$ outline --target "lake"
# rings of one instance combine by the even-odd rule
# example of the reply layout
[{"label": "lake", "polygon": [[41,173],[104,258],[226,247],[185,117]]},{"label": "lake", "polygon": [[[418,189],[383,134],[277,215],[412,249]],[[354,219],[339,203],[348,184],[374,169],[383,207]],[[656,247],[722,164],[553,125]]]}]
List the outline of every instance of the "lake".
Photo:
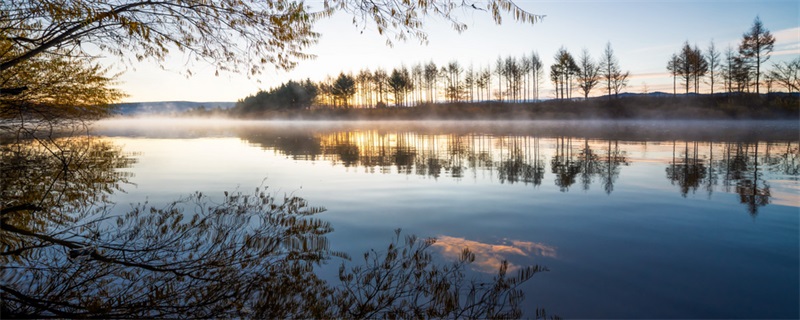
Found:
[{"label": "lake", "polygon": [[[800,132],[798,121],[680,121],[342,122],[296,122],[163,119],[113,119],[96,122],[90,132],[117,147],[136,161],[118,171],[125,172],[128,182],[110,196],[116,212],[131,210],[130,203],[165,204],[198,191],[220,200],[225,192],[250,192],[259,186],[276,195],[295,195],[327,210],[317,216],[335,228],[328,236],[332,248],[357,257],[366,250],[384,248],[399,227],[404,234],[438,238],[432,249],[440,261],[454,260],[465,246],[477,255],[470,267],[472,277],[491,277],[503,260],[508,260],[510,270],[536,264],[549,268],[523,284],[525,316],[532,317],[537,307],[566,318],[798,318],[800,295]],[[341,259],[335,258],[317,270],[324,278],[334,278]]]}]

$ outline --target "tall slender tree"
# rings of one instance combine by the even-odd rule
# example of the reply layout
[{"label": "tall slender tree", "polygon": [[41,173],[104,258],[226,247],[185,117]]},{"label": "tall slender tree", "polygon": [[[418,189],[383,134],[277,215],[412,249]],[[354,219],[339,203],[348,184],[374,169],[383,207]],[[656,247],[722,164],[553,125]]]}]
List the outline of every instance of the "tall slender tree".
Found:
[{"label": "tall slender tree", "polygon": [[357,75],[356,78],[358,85],[358,90],[360,94],[361,99],[360,103],[362,107],[372,107],[372,98],[371,100],[372,92],[372,72],[368,69],[361,69]]},{"label": "tall slender tree", "polygon": [[466,87],[469,94],[469,100],[470,102],[474,102],[474,90],[476,83],[476,78],[474,69],[472,65],[470,65],[470,66],[466,71],[464,79],[464,84]]},{"label": "tall slender tree", "polygon": [[687,41],[677,55],[674,65],[668,67],[674,68],[673,72],[682,78],[686,93],[689,93],[689,90],[693,85],[695,93],[699,92],[699,79],[706,74],[708,70],[708,64],[700,49],[696,46],[693,48],[689,45]]},{"label": "tall slender tree", "polygon": [[678,55],[678,67],[677,72],[679,76],[683,79],[683,83],[685,87],[685,93],[688,94],[693,77],[692,64],[692,59],[693,51],[687,40]]},{"label": "tall slender tree", "polygon": [[499,55],[498,57],[495,64],[495,73],[498,77],[498,90],[497,97],[502,103],[503,99],[503,83],[505,75],[504,60]]},{"label": "tall slender tree", "polygon": [[374,71],[372,79],[377,95],[377,104],[381,104],[385,105],[387,100],[386,97],[387,89],[387,85],[388,75],[385,70],[379,68]]},{"label": "tall slender tree", "polygon": [[406,93],[408,89],[411,85],[407,70],[404,66],[399,68],[394,68],[391,74],[387,80],[387,85],[391,88],[392,92],[394,98],[395,106],[399,107],[405,105],[405,99]]},{"label": "tall slender tree", "polygon": [[673,78],[673,96],[677,95],[676,94],[677,77],[679,73],[678,71],[679,65],[679,59],[677,55],[678,54],[673,54],[670,60],[667,65],[667,70],[669,71]]},{"label": "tall slender tree", "polygon": [[530,59],[527,56],[523,55],[520,60],[520,64],[521,72],[523,80],[522,87],[522,97],[523,101],[530,101],[530,88],[529,84],[531,80],[530,72],[532,68],[532,64]]},{"label": "tall slender tree", "polygon": [[750,30],[743,34],[743,38],[739,48],[740,55],[744,58],[747,63],[755,66],[754,74],[755,80],[756,94],[760,93],[759,89],[761,70],[761,64],[768,60],[773,49],[775,40],[769,30],[764,27],[759,17],[757,15]]},{"label": "tall slender tree", "polygon": [[445,81],[445,93],[448,101],[452,103],[453,102],[458,102],[461,98],[463,87],[461,80],[461,75],[464,70],[456,59],[450,62],[446,67],[442,67],[441,74]]},{"label": "tall slender tree", "polygon": [[692,55],[690,57],[691,61],[695,93],[699,93],[699,86],[700,80],[708,71],[708,63],[704,56],[699,48],[695,45],[692,51]]},{"label": "tall slender tree", "polygon": [[476,85],[478,89],[478,100],[483,101],[490,98],[488,92],[491,79],[491,73],[488,68],[479,71],[476,80]]},{"label": "tall slender tree", "polygon": [[620,73],[619,68],[619,63],[615,55],[610,42],[608,42],[605,48],[600,62],[601,70],[601,75],[606,82],[608,96],[611,97],[613,80],[615,75]]},{"label": "tall slender tree", "polygon": [[556,92],[556,97],[561,99],[570,98],[572,93],[570,93],[573,77],[580,72],[580,68],[579,68],[571,54],[562,46],[557,52],[554,57],[555,63],[551,67],[551,80],[554,83]]},{"label": "tall slender tree", "polygon": [[723,82],[725,90],[727,93],[733,92],[733,81],[734,65],[734,61],[736,54],[731,46],[728,46],[725,52],[725,57],[724,64],[722,67]]},{"label": "tall slender tree", "polygon": [[422,63],[418,63],[413,66],[411,71],[412,75],[412,83],[413,83],[415,99],[414,104],[418,105],[422,104],[423,98],[423,92],[425,87],[424,84],[424,67]]},{"label": "tall slender tree", "polygon": [[591,91],[600,81],[600,66],[593,61],[589,53],[588,49],[584,48],[579,59],[578,71],[579,71],[577,76],[578,86],[584,93],[584,98],[587,99]]},{"label": "tall slender tree", "polygon": [[708,67],[709,78],[710,92],[713,96],[715,87],[716,80],[720,66],[721,61],[720,58],[720,53],[716,47],[714,41],[712,40],[709,45],[706,55],[706,59]]},{"label": "tall slender tree", "polygon": [[430,61],[429,63],[424,66],[423,75],[427,91],[426,94],[429,103],[434,103],[436,100],[436,90],[438,75],[438,68],[434,62]]},{"label": "tall slender tree", "polygon": [[538,101],[539,98],[539,84],[541,83],[541,79],[543,75],[543,64],[537,52],[533,52],[531,56],[531,70],[533,78],[532,84],[533,88],[533,98]]}]

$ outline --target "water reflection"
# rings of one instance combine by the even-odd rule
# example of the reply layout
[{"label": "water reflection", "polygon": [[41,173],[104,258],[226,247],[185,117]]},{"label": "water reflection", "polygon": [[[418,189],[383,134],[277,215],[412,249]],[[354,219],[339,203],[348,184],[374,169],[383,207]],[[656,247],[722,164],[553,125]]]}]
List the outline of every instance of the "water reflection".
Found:
[{"label": "water reflection", "polygon": [[[708,178],[706,171],[705,160],[699,158],[698,153],[698,142],[693,142],[692,147],[690,152],[689,142],[684,143],[685,147],[681,156],[676,153],[677,143],[673,142],[673,153],[672,160],[666,170],[668,178],[673,185],[678,184],[682,196],[686,197],[689,191],[695,192],[702,182]],[[714,180],[708,179],[709,183]]]},{"label": "water reflection", "polygon": [[[606,140],[561,136],[547,138],[527,135],[467,134],[440,134],[411,131],[376,129],[360,129],[302,134],[295,131],[283,132],[243,131],[240,137],[263,148],[278,151],[294,159],[323,160],[347,167],[359,167],[370,173],[417,175],[439,179],[444,177],[459,180],[487,174],[500,183],[540,186],[548,178],[562,192],[568,192],[577,184],[582,191],[588,191],[596,184],[607,194],[613,193],[616,183],[624,168],[632,164],[629,154],[633,153],[646,155],[648,151],[658,154],[669,149],[670,158],[648,158],[647,161],[663,162],[667,179],[684,198],[702,189],[709,198],[715,192],[736,193],[749,214],[756,215],[759,208],[770,203],[771,193],[769,180],[778,175],[797,180],[800,169],[798,142],[737,142],[673,141],[668,144],[656,142],[635,142],[613,139]],[[297,141],[300,145],[293,145],[289,141]]]},{"label": "water reflection", "polygon": [[[768,152],[761,154],[758,153],[759,143],[749,144],[740,143],[736,144],[726,145],[726,158],[725,163],[726,172],[724,184],[727,187],[734,183],[736,192],[739,196],[740,202],[745,205],[748,211],[752,215],[758,214],[758,208],[767,205],[770,201],[770,186],[762,177],[764,173],[759,170],[759,157],[762,157],[762,161],[769,163],[781,162],[781,160],[788,158],[779,156],[775,158]],[[769,144],[767,144],[767,149],[770,149]]]},{"label": "water reflection", "polygon": [[326,292],[309,268],[331,254],[324,236],[332,230],[327,223],[310,217],[322,209],[310,207],[300,198],[277,199],[262,192],[252,197],[231,194],[220,204],[211,203],[200,193],[161,207],[139,204],[123,215],[110,214],[110,196],[127,186],[132,175],[125,170],[137,162],[132,154],[126,154],[110,141],[70,131],[64,138],[57,131],[37,132],[7,137],[0,148],[0,181],[2,185],[0,256],[0,280],[2,292],[2,314],[6,317],[102,317],[107,318],[244,316],[283,317],[299,313],[291,303],[299,297],[310,298]]},{"label": "water reflection", "polygon": [[[24,136],[6,137],[0,147],[0,205],[3,209],[2,214],[3,222],[12,224],[34,231],[41,231],[52,226],[73,223],[82,217],[93,214],[92,210],[110,205],[109,196],[122,189],[132,175],[124,170],[137,161],[129,155],[124,154],[119,147],[104,139],[84,135],[58,137],[58,133],[49,132],[44,137],[31,134]],[[29,212],[36,212],[35,220]],[[8,242],[4,246],[11,246]]]},{"label": "water reflection", "polygon": [[[126,214],[112,214],[110,197],[130,184],[131,174],[125,171],[136,163],[136,154],[125,154],[120,147],[105,139],[74,133],[61,137],[52,131],[7,137],[0,145],[0,228],[0,314],[8,318],[314,318],[431,317],[457,318],[461,315],[477,318],[499,318],[520,317],[522,296],[517,287],[544,268],[516,266],[517,274],[506,276],[507,264],[497,264],[498,275],[490,282],[465,279],[464,270],[474,257],[470,252],[452,265],[438,266],[426,251],[432,242],[409,237],[403,244],[395,240],[386,252],[370,251],[377,266],[394,265],[390,268],[373,268],[370,261],[340,268],[341,286],[320,279],[313,269],[333,257],[348,259],[347,254],[331,250],[326,236],[333,231],[330,223],[314,217],[325,209],[311,206],[303,199],[295,196],[276,196],[260,188],[252,194],[226,193],[221,202],[198,192],[167,204],[134,203]],[[340,144],[333,149],[345,166],[360,163],[359,146]],[[301,148],[291,152],[302,155],[313,149]]]},{"label": "water reflection", "polygon": [[[539,129],[539,123],[429,124],[353,124],[238,122],[220,129],[182,130],[180,122],[155,128],[143,125],[135,130],[116,125],[101,132],[129,149],[145,151],[135,170],[140,187],[130,194],[176,193],[192,188],[223,190],[237,184],[256,186],[266,174],[270,185],[310,197],[331,209],[321,216],[338,228],[331,236],[336,247],[355,253],[376,247],[365,256],[355,255],[354,262],[371,261],[349,283],[371,282],[383,275],[385,257],[375,257],[376,252],[397,252],[389,266],[415,268],[414,255],[403,257],[403,249],[380,247],[390,229],[401,227],[423,236],[448,235],[446,240],[488,253],[475,256],[475,263],[507,258],[511,268],[533,262],[546,264],[554,271],[534,280],[525,290],[526,317],[538,303],[568,317],[583,318],[727,318],[746,317],[797,318],[798,287],[797,264],[799,190],[797,122],[785,126],[768,123],[752,127],[737,122],[729,129],[717,124],[671,124],[633,131],[628,125],[610,124],[603,133],[591,124],[563,124],[560,130]],[[555,161],[565,178],[562,183],[552,169]],[[221,150],[225,158],[208,155],[208,149]],[[158,130],[176,128],[173,132],[192,132],[184,136]],[[751,207],[758,212],[757,219],[748,217]],[[163,165],[192,162],[194,166]],[[223,136],[228,139],[192,139]],[[444,252],[444,244],[432,248]],[[336,277],[336,265],[328,275]],[[369,290],[360,297],[377,294]],[[554,248],[553,258],[545,247]],[[545,246],[524,246],[523,242]]]},{"label": "water reflection", "polygon": [[504,261],[508,261],[508,271],[517,271],[521,266],[513,262],[516,258],[528,258],[524,260],[530,260],[535,256],[549,257],[553,258],[557,256],[555,247],[540,243],[517,240],[504,240],[499,244],[494,244],[484,243],[464,238],[448,236],[438,236],[436,241],[433,246],[441,250],[444,256],[456,259],[462,254],[463,248],[467,248],[475,254],[476,258],[473,267],[478,271],[486,273],[493,273],[501,267]]},{"label": "water reflection", "polygon": [[501,183],[509,182],[514,183],[520,182],[537,186],[541,185],[545,169],[545,165],[541,155],[540,139],[533,137],[510,137],[507,142],[508,148],[508,152],[507,156],[500,156],[506,160],[501,160],[498,166],[499,179]]}]

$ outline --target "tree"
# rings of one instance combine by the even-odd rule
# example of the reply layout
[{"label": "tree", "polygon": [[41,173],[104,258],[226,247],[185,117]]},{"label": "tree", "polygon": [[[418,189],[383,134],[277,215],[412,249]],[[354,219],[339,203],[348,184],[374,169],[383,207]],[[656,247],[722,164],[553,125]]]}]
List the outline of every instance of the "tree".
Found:
[{"label": "tree", "polygon": [[504,61],[503,65],[504,73],[506,74],[507,86],[509,101],[517,102],[520,98],[521,85],[522,76],[524,75],[522,66],[514,57],[508,56]]},{"label": "tree", "polygon": [[784,62],[773,65],[773,69],[769,72],[769,76],[789,91],[789,93],[800,91],[800,56],[789,62]]},{"label": "tree", "polygon": [[490,98],[489,91],[489,85],[491,81],[491,72],[488,68],[480,71],[476,74],[476,85],[478,89],[478,100],[483,101]]},{"label": "tree", "polygon": [[471,103],[474,102],[474,89],[476,85],[476,74],[472,65],[470,65],[470,66],[466,71],[466,73],[464,79],[464,85],[469,93],[469,100]]},{"label": "tree", "polygon": [[730,93],[735,91],[742,92],[747,87],[746,84],[749,80],[749,71],[738,54],[729,46],[725,52],[725,63],[722,67],[723,77],[725,84],[726,91]]},{"label": "tree", "polygon": [[522,80],[521,89],[522,90],[521,97],[522,101],[529,101],[530,97],[529,83],[531,82],[530,72],[533,67],[531,61],[527,56],[523,55],[519,61],[520,71]]},{"label": "tree", "polygon": [[308,80],[297,82],[291,80],[275,88],[265,91],[261,91],[238,101],[234,107],[230,112],[235,115],[240,116],[258,116],[266,111],[275,110],[296,110],[309,108],[315,101],[320,90],[317,85]]},{"label": "tree", "polygon": [[725,64],[722,69],[724,81],[726,82],[726,87],[728,92],[742,92],[749,91],[749,86],[752,72],[750,67],[747,63],[745,58],[738,54],[729,46],[725,53]]},{"label": "tree", "polygon": [[579,67],[570,53],[563,47],[561,47],[554,57],[555,63],[551,67],[551,80],[554,83],[556,91],[556,97],[561,99],[570,98],[571,94],[572,78],[580,72]]},{"label": "tree", "polygon": [[[459,21],[455,13],[459,7],[478,8],[477,4],[455,4],[449,0],[424,0],[420,2],[362,2],[354,0],[338,0],[326,1],[320,11],[314,12],[302,2],[290,0],[223,0],[199,3],[193,0],[159,1],[135,0],[104,1],[100,0],[19,0],[0,2],[0,73],[4,79],[26,71],[25,63],[35,58],[47,60],[56,57],[98,72],[86,58],[100,53],[114,55],[124,62],[150,60],[163,66],[164,58],[172,52],[180,52],[195,60],[213,65],[217,75],[220,71],[241,72],[251,75],[259,74],[269,65],[282,69],[291,69],[301,60],[314,58],[305,50],[318,41],[319,34],[311,30],[316,21],[342,11],[353,15],[355,24],[374,23],[381,34],[394,34],[396,39],[405,39],[409,36],[426,42],[423,22],[431,15],[448,20],[457,31],[463,31],[467,26]],[[525,11],[509,0],[484,0],[483,5],[497,24],[501,23],[501,13],[512,13],[515,20],[532,24],[540,21],[543,17]],[[25,83],[12,87],[0,85],[0,91],[7,95],[24,91],[37,85]],[[107,96],[119,97],[119,93],[106,90]],[[186,75],[192,75],[192,64],[187,64]],[[0,108],[10,108],[4,100]],[[115,101],[108,98],[102,105]],[[24,104],[18,104],[12,107],[22,108]],[[103,74],[95,74],[99,79]]]},{"label": "tree", "polygon": [[[84,59],[48,54],[42,54],[15,65],[0,74],[0,87],[6,88],[0,91],[0,119],[17,118],[15,119],[34,118],[55,121],[61,119],[84,118],[94,118],[105,115],[110,111],[109,104],[117,101],[126,95],[113,87],[116,83],[113,76],[106,76],[108,70],[91,59]],[[5,42],[0,39],[0,45]]]},{"label": "tree", "polygon": [[673,96],[677,95],[676,94],[677,77],[679,74],[679,60],[677,55],[673,53],[670,60],[667,65],[667,70],[669,71],[673,78]]},{"label": "tree", "polygon": [[355,94],[356,88],[355,83],[355,79],[350,75],[340,73],[340,74],[333,84],[332,89],[332,93],[335,98],[340,102],[342,106],[349,107],[351,97]]},{"label": "tree", "polygon": [[543,75],[543,65],[541,60],[537,52],[533,52],[531,55],[531,71],[533,79],[532,83],[533,87],[533,98],[537,101],[539,98],[539,84],[541,83],[541,79]]},{"label": "tree", "polygon": [[414,105],[419,105],[423,103],[423,89],[425,88],[424,83],[424,67],[422,63],[418,63],[413,66],[411,72],[412,85],[414,92],[415,97],[414,102],[413,100]]},{"label": "tree", "polygon": [[[199,5],[192,0],[164,1],[125,0],[112,2],[96,0],[73,0],[66,3],[35,0],[3,1],[0,10],[3,14],[3,39],[10,41],[18,50],[2,52],[0,63],[1,72],[40,54],[62,50],[74,56],[87,56],[89,43],[107,53],[141,60],[152,59],[159,63],[172,49],[189,53],[196,59],[211,62],[218,70],[245,71],[252,74],[258,73],[268,64],[285,69],[291,68],[300,60],[314,57],[303,51],[318,40],[319,34],[312,30],[313,24],[321,18],[329,17],[337,11],[344,11],[354,15],[354,23],[374,23],[381,34],[396,31],[395,38],[404,39],[409,35],[425,41],[424,22],[427,16],[438,16],[450,22],[458,32],[467,27],[454,16],[458,5],[446,0],[431,0],[419,2],[375,2],[365,3],[348,0],[336,0],[325,3],[321,11],[312,13],[304,3],[287,0],[220,0]],[[483,4],[496,23],[501,23],[501,13],[512,13],[515,20],[533,24],[544,18],[523,10],[510,0],[488,0]],[[478,7],[474,4],[462,4],[466,8]]]},{"label": "tree", "polygon": [[374,84],[374,88],[376,89],[378,95],[377,102],[379,104],[384,104],[385,106],[387,100],[385,95],[387,91],[387,86],[388,76],[385,70],[379,68],[374,71],[373,75],[372,80]]},{"label": "tree", "polygon": [[720,62],[721,64],[720,56],[720,52],[716,49],[713,39],[709,45],[706,55],[706,61],[707,61],[710,85],[710,92],[713,96],[715,87],[715,83],[717,72],[720,68]]},{"label": "tree", "polygon": [[456,59],[447,64],[447,66],[443,66],[440,72],[445,82],[445,94],[449,102],[459,102],[463,93],[463,86],[461,80],[461,75],[464,70]]},{"label": "tree", "polygon": [[677,74],[682,77],[685,88],[685,93],[689,93],[690,84],[693,78],[693,69],[692,62],[694,53],[692,49],[689,45],[686,41],[678,56]]},{"label": "tree", "polygon": [[430,61],[429,63],[424,66],[423,76],[427,91],[426,95],[429,103],[435,103],[436,99],[435,89],[437,85],[438,73],[438,68],[434,62]]},{"label": "tree", "polygon": [[404,66],[399,69],[395,68],[392,72],[387,81],[388,86],[392,89],[393,94],[396,106],[405,106],[405,96],[406,92],[412,88],[412,83],[408,71]]},{"label": "tree", "polygon": [[361,95],[361,105],[365,107],[373,107],[372,100],[372,72],[368,69],[363,69],[359,71],[356,77],[358,84],[358,90]]},{"label": "tree", "polygon": [[577,76],[578,86],[584,93],[584,98],[587,99],[592,89],[599,83],[600,77],[599,75],[600,71],[600,66],[594,63],[591,58],[588,49],[584,48],[579,59],[579,72]]},{"label": "tree", "polygon": [[772,52],[775,40],[768,29],[765,29],[759,17],[757,15],[750,30],[745,33],[739,47],[739,52],[744,59],[750,64],[755,65],[755,78],[756,94],[760,93],[759,89],[761,70],[761,64],[765,62],[769,59],[769,54]]},{"label": "tree", "polygon": [[245,1],[223,0],[200,5],[188,0],[161,2],[132,0],[113,2],[94,0],[72,0],[66,6],[48,1],[24,1],[2,2],[2,12],[10,13],[4,17],[4,37],[12,41],[19,50],[13,54],[3,56],[0,71],[4,71],[39,54],[51,52],[60,48],[75,56],[87,56],[86,45],[91,44],[107,53],[122,57],[128,53],[138,60],[152,59],[159,63],[173,49],[190,53],[198,59],[212,62],[219,70],[247,71],[253,73],[260,71],[266,62],[282,68],[291,68],[297,60],[311,57],[301,51],[316,41],[318,34],[311,30],[313,22],[322,16],[330,14],[330,10],[314,15],[301,3],[280,0],[266,1]]},{"label": "tree", "polygon": [[607,42],[606,47],[600,61],[601,75],[606,81],[607,89],[607,93],[609,97],[611,97],[612,89],[616,88],[615,82],[618,85],[623,83],[625,81],[619,81],[622,75],[623,75],[620,69],[618,60],[615,55],[610,42]]},{"label": "tree", "polygon": [[503,80],[506,75],[505,71],[504,62],[502,58],[499,55],[495,63],[495,74],[497,75],[498,79],[498,90],[497,94],[496,94],[499,101],[502,102],[504,93],[503,92]]},{"label": "tree", "polygon": [[708,63],[704,56],[699,48],[695,44],[695,46],[690,57],[690,60],[693,78],[695,90],[695,93],[699,93],[699,86],[700,80],[708,71]]},{"label": "tree", "polygon": [[615,96],[618,97],[622,90],[627,86],[630,75],[629,71],[622,72],[618,71],[612,75],[612,86]]},{"label": "tree", "polygon": [[687,95],[689,92],[690,87],[694,84],[695,93],[699,93],[699,79],[708,72],[708,64],[699,48],[696,47],[692,48],[686,41],[680,52],[676,55],[673,63],[668,65],[668,69],[672,68],[675,75],[681,76]]}]

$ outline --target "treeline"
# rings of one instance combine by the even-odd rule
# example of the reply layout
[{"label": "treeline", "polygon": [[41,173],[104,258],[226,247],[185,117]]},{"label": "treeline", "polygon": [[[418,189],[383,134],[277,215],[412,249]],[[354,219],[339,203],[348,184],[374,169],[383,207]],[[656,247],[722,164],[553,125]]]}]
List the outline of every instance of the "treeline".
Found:
[{"label": "treeline", "polygon": [[[316,106],[308,109],[296,110],[283,109],[279,110],[267,110],[251,114],[228,113],[227,115],[237,118],[275,119],[280,120],[540,120],[544,119],[563,120],[602,119],[649,119],[653,120],[674,119],[797,119],[800,115],[800,96],[796,93],[772,93],[765,95],[726,93],[695,95],[694,94],[673,96],[665,93],[643,94],[622,93],[616,98],[569,99],[565,100],[556,99],[534,102],[500,102],[496,101],[422,104],[414,107],[349,108]],[[205,114],[196,113],[192,116],[212,117],[221,116],[210,112]]]},{"label": "treeline", "polygon": [[[465,66],[455,60],[439,66],[432,61],[408,66],[402,65],[389,70],[378,68],[374,70],[363,69],[354,74],[341,72],[337,77],[328,76],[322,81],[289,82],[269,91],[263,91],[239,101],[231,113],[236,116],[253,116],[264,112],[316,108],[371,108],[423,106],[433,104],[453,104],[487,102],[526,104],[540,102],[547,93],[542,86],[548,79],[552,84],[551,97],[560,100],[580,98],[587,99],[599,90],[609,98],[618,98],[628,84],[632,73],[623,70],[609,41],[597,60],[585,48],[576,59],[566,48],[561,47],[554,56],[554,63],[549,68],[549,77],[545,77],[545,66],[537,52],[516,57],[498,57],[494,63],[481,66]],[[773,64],[772,69],[766,72],[763,64],[770,58],[775,39],[757,17],[750,30],[744,34],[737,52],[729,47],[723,58],[712,40],[706,52],[686,42],[679,52],[673,55],[667,63],[667,69],[673,77],[673,95],[678,94],[678,82],[685,93],[701,93],[701,85],[708,85],[703,92],[718,93],[760,93],[761,86],[766,86],[768,93],[781,89],[790,93],[797,92],[800,85],[800,58],[787,62]]]},{"label": "treeline", "polygon": [[[318,82],[307,80],[300,82],[290,81],[278,87],[243,98],[231,112],[236,115],[252,115],[268,111],[305,109],[313,107],[356,108],[408,107],[437,103],[456,103],[490,101],[519,103],[543,100],[542,93],[542,84],[545,80],[544,64],[537,52],[519,57],[498,57],[494,64],[476,68],[472,65],[466,67],[456,60],[440,66],[433,62],[415,64],[409,68],[403,65],[389,71],[380,68],[373,70],[363,69],[354,75],[342,72],[336,77],[330,77]],[[563,89],[566,83],[574,83],[573,71],[579,69],[569,54],[563,47],[556,55],[559,64],[551,66],[551,74],[554,82]],[[597,64],[596,74],[605,76],[604,70],[609,70],[608,81],[617,81],[621,71],[608,43],[606,60]],[[568,89],[555,95],[560,98],[572,98],[572,90]],[[616,88],[615,93],[619,93],[625,82],[624,78]],[[587,80],[599,84],[599,80]],[[624,72],[625,78],[630,73]]]},{"label": "treeline", "polygon": [[705,53],[696,45],[692,47],[687,41],[677,53],[673,54],[671,59],[667,64],[667,70],[673,75],[673,94],[677,93],[678,79],[686,94],[690,92],[699,93],[701,83],[705,81],[712,95],[721,83],[723,92],[734,93],[761,93],[761,87],[765,86],[768,93],[778,89],[784,89],[790,93],[800,91],[800,56],[789,62],[773,64],[771,70],[763,72],[765,62],[769,60],[774,47],[775,39],[757,16],[750,30],[743,34],[742,38],[737,50],[729,46],[725,51],[723,56],[712,40]]},{"label": "treeline", "polygon": [[308,80],[301,82],[289,81],[276,88],[271,89],[267,91],[262,91],[238,101],[231,112],[238,115],[252,115],[266,111],[283,110],[295,110],[306,109],[312,106],[318,95],[318,85]]}]

